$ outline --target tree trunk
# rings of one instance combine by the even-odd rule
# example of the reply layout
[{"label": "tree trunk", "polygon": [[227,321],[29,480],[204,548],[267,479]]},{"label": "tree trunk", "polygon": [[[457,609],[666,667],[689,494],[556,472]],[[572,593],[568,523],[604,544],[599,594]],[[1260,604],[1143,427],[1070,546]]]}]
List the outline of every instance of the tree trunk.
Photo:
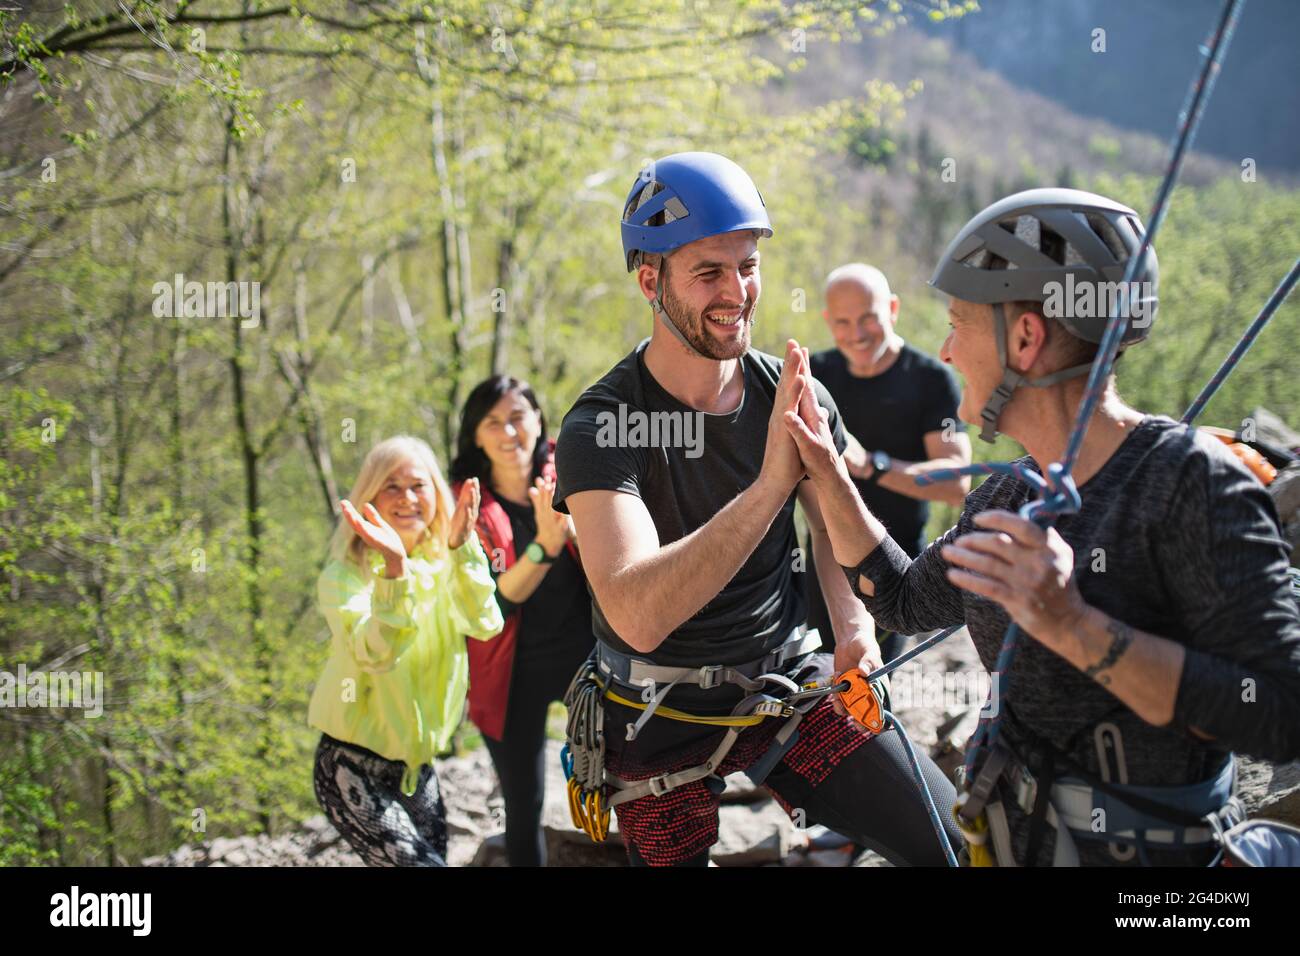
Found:
[{"label": "tree trunk", "polygon": [[[250,639],[254,660],[254,672],[259,683],[260,722],[255,749],[257,762],[265,766],[270,755],[269,724],[271,655],[266,636],[262,612],[262,593],[260,577],[263,528],[260,507],[259,469],[261,457],[252,436],[243,366],[245,345],[241,318],[236,310],[231,318],[232,348],[229,360],[237,440],[243,467],[245,500],[247,605],[250,621]],[[228,113],[223,161],[222,217],[225,251],[225,278],[227,282],[238,282],[242,240],[235,222],[233,169],[236,144],[234,133],[234,111]],[[258,822],[262,832],[270,833],[270,798],[264,778],[258,777],[254,782]]]}]

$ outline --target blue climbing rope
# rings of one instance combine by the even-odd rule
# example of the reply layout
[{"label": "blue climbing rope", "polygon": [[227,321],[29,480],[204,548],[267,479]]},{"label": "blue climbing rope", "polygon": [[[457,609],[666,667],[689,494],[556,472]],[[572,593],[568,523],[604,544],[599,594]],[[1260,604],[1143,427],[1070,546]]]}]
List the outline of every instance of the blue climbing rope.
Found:
[{"label": "blue climbing rope", "polygon": [[903,726],[889,710],[882,710],[886,723],[898,731],[899,739],[903,746],[914,775],[922,792],[930,820],[950,867],[959,867],[959,862],[942,824],[934,799],[914,751],[913,746]]},{"label": "blue climbing rope", "polygon": [[1234,347],[1223,363],[1186,411],[1180,420],[1184,425],[1190,425],[1197,417],[1254,342],[1259,334],[1271,319],[1273,314],[1291,292],[1300,276],[1300,258],[1297,258],[1289,271],[1277,287],[1263,308]]}]

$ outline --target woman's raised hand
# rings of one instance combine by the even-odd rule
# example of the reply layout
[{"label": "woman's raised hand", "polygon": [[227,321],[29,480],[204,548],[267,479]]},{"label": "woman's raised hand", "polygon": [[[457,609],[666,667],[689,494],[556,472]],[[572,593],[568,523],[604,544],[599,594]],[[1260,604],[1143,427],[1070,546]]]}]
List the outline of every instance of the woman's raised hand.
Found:
[{"label": "woman's raised hand", "polygon": [[448,536],[448,547],[453,550],[465,545],[477,521],[481,498],[479,480],[471,477],[462,486],[451,521]]},{"label": "woman's raised hand", "polygon": [[553,502],[555,486],[554,480],[538,477],[528,492],[533,506],[537,529],[536,539],[550,557],[556,557],[572,535],[570,516],[553,510]]},{"label": "woman's raised hand", "polygon": [[341,513],[351,526],[356,534],[371,548],[379,552],[388,564],[400,564],[407,556],[401,537],[382,517],[371,503],[364,504],[360,514],[349,500],[343,498],[340,502]]},{"label": "woman's raised hand", "polygon": [[799,456],[808,475],[816,482],[834,478],[845,468],[829,427],[827,410],[816,401],[813,380],[808,367],[806,350],[804,350],[804,362],[795,381],[794,393],[796,400],[793,408],[775,409],[782,412],[786,428],[795,441]]}]

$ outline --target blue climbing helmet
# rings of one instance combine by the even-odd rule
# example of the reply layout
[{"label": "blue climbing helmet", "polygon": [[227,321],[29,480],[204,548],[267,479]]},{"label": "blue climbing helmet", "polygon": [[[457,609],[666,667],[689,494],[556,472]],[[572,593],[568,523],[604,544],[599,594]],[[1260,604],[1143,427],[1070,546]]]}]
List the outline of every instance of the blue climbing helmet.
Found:
[{"label": "blue climbing helmet", "polygon": [[773,232],[764,202],[756,186],[746,172],[732,160],[715,153],[693,151],[677,153],[650,162],[639,172],[625,203],[621,226],[623,250],[629,273],[640,264],[640,253],[667,253],[698,239],[745,229],[759,230],[764,238],[771,237]]}]

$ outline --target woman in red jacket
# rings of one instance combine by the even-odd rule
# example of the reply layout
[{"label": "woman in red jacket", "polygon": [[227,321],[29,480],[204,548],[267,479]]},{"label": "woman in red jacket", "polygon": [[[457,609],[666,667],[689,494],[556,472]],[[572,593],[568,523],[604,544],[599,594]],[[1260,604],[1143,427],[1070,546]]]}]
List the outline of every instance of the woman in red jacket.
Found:
[{"label": "woman in red jacket", "polygon": [[571,519],[550,507],[554,488],[553,441],[548,440],[544,415],[530,386],[517,378],[495,375],[479,384],[468,396],[462,414],[457,453],[450,471],[455,488],[475,477],[483,490],[477,529],[497,584],[497,596],[506,624],[500,635],[489,641],[469,641],[470,669],[469,716],[482,732],[501,783],[505,803],[507,856],[510,866],[544,866],[545,843],[541,828],[547,713],[550,703],[561,699],[574,673],[594,646],[591,599],[579,560]]}]

